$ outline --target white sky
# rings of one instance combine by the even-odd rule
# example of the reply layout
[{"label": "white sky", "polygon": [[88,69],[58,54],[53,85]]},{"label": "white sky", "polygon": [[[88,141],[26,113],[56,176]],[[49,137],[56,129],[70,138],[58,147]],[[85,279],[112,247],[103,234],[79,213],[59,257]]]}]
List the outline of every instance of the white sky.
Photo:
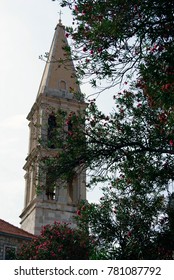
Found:
[{"label": "white sky", "polygon": [[[0,195],[0,218],[18,226],[20,221],[19,216],[23,208],[24,194],[24,173],[23,168],[28,151],[28,141],[29,137],[28,124],[26,117],[35,101],[45,63],[38,59],[39,55],[43,54],[49,50],[53,36],[55,27],[58,21],[60,8],[57,2],[53,2],[50,0],[0,0],[0,96],[1,100],[0,105]],[[62,21],[64,25],[71,25],[71,16],[68,10],[62,9]],[[111,98],[106,95],[102,95],[100,103],[101,108],[105,110],[110,103]],[[89,200],[96,199],[98,192],[96,189],[89,197]],[[88,86],[85,86],[85,90],[89,90]]]}]

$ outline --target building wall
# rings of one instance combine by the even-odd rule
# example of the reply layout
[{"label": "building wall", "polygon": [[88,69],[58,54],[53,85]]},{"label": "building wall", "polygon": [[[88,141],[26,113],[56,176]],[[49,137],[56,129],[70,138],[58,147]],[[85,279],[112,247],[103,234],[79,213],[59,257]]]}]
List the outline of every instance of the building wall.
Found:
[{"label": "building wall", "polygon": [[[7,234],[3,235],[1,233],[0,238],[0,260],[2,260],[6,259],[7,255],[6,252],[8,248],[14,248],[14,249],[16,252],[25,241],[26,243],[26,239],[20,238],[15,237],[6,235]],[[28,240],[27,241],[28,243]]]},{"label": "building wall", "polygon": [[20,218],[21,216],[21,229],[25,230],[26,231],[32,233],[30,234],[35,234],[35,223],[36,211],[35,207],[31,206],[33,207],[28,206],[21,215]]},{"label": "building wall", "polygon": [[57,202],[53,201],[48,203],[44,202],[44,208],[42,204],[41,207],[37,207],[36,224],[35,233],[36,235],[40,233],[40,229],[45,225],[48,224],[52,224],[56,221],[59,222],[63,222],[70,223],[73,228],[75,225],[75,223],[73,221],[73,216],[74,216],[77,209],[77,207],[70,205],[61,204]]},{"label": "building wall", "polygon": [[39,235],[41,231],[42,227],[48,224],[52,224],[56,221],[62,222],[71,223],[72,227],[74,227],[76,223],[73,223],[73,217],[77,211],[77,207],[71,204],[69,205],[64,204],[59,202],[55,200],[41,200],[37,199],[37,201],[34,206],[29,211],[28,207],[23,213],[21,216],[21,228],[35,235]]}]

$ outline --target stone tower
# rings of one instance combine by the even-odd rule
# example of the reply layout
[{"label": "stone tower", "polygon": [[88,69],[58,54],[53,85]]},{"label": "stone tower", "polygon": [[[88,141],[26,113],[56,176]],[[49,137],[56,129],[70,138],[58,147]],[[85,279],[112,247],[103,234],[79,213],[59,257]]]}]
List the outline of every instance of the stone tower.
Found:
[{"label": "stone tower", "polygon": [[51,224],[56,221],[72,222],[74,213],[76,212],[79,201],[86,198],[86,176],[85,172],[79,173],[71,184],[72,185],[66,185],[62,182],[62,186],[57,187],[52,194],[48,196],[45,189],[37,195],[36,190],[37,185],[41,184],[47,187],[47,174],[42,175],[42,182],[39,181],[39,161],[43,155],[50,156],[54,156],[55,151],[52,147],[45,149],[40,145],[40,140],[43,141],[48,138],[49,130],[49,122],[53,120],[53,113],[60,109],[66,112],[73,112],[77,114],[80,111],[85,109],[86,105],[82,99],[77,98],[74,92],[78,92],[81,95],[79,87],[76,78],[74,66],[71,58],[67,58],[67,53],[64,48],[69,45],[68,44],[65,32],[65,29],[60,20],[56,27],[52,43],[40,85],[36,100],[27,117],[29,124],[30,133],[29,144],[29,150],[24,169],[26,171],[25,178],[26,183],[25,188],[25,195],[24,208],[20,216],[21,220],[21,228],[33,234],[39,235],[41,227],[47,224]]}]

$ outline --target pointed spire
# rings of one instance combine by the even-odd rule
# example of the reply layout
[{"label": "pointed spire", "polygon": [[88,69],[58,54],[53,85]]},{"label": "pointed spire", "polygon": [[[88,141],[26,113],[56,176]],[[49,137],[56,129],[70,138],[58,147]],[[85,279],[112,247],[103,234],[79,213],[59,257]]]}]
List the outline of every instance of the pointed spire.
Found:
[{"label": "pointed spire", "polygon": [[66,26],[62,25],[61,16],[62,12],[60,10],[59,17],[59,22],[56,27],[52,43],[46,64],[39,89],[38,96],[43,95],[49,95],[54,96],[65,97],[69,96],[69,98],[73,98],[73,92],[80,92],[80,89],[78,85],[74,65],[71,56],[67,52],[66,48],[70,48],[69,47],[67,39],[65,32],[65,27]]}]

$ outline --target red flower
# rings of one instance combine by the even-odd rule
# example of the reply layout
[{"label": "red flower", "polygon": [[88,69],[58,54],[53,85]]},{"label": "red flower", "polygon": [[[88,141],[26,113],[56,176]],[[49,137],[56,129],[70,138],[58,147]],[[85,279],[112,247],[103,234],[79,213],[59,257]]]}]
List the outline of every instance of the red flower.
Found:
[{"label": "red flower", "polygon": [[81,215],[81,211],[80,210],[76,210],[78,211],[76,212],[79,217]]},{"label": "red flower", "polygon": [[174,146],[174,141],[171,139],[169,142],[170,146]]},{"label": "red flower", "polygon": [[171,86],[171,84],[166,84],[161,87],[161,88],[163,91],[168,90]]},{"label": "red flower", "polygon": [[165,113],[161,113],[159,116],[160,123],[161,122],[166,122],[167,120],[166,114]]},{"label": "red flower", "polygon": [[53,252],[51,252],[51,256],[54,257],[57,255]]},{"label": "red flower", "polygon": [[84,204],[81,209],[83,211],[84,211],[86,207],[85,206]]},{"label": "red flower", "polygon": [[101,53],[102,52],[102,48],[100,48],[102,47],[98,48],[98,52]]}]

